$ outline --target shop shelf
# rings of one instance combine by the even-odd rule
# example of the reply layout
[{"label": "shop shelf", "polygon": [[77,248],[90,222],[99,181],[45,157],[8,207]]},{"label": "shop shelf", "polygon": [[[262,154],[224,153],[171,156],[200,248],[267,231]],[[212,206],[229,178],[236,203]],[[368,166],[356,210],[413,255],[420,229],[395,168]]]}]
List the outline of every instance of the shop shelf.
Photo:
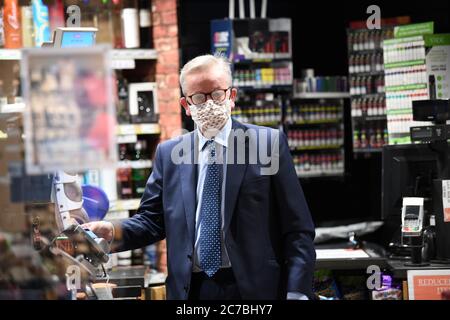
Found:
[{"label": "shop shelf", "polygon": [[155,134],[160,134],[161,130],[159,124],[155,123],[149,123],[145,124],[122,124],[118,126],[117,130],[117,134],[120,135],[134,135]]},{"label": "shop shelf", "polygon": [[236,87],[245,91],[291,91],[292,89],[292,82],[291,84],[275,85],[261,85],[247,86],[237,85]]},{"label": "shop shelf", "polygon": [[303,126],[307,125],[326,124],[340,124],[342,121],[342,119],[337,118],[335,119],[330,119],[318,120],[304,121],[286,122],[286,125],[291,126]]},{"label": "shop shelf", "polygon": [[385,120],[387,119],[386,115],[377,115],[373,116],[352,116],[352,119],[359,121],[376,121]]},{"label": "shop shelf", "polygon": [[21,58],[21,53],[20,49],[0,49],[0,60],[20,60]]},{"label": "shop shelf", "polygon": [[153,60],[157,59],[158,55],[157,56],[157,51],[153,49],[113,49],[112,52],[112,58],[115,59],[122,59],[127,60],[125,59],[144,60]]},{"label": "shop shelf", "polygon": [[353,152],[356,153],[378,153],[382,151],[382,148],[357,148],[359,149],[354,149]]},{"label": "shop shelf", "polygon": [[119,161],[118,164],[118,168],[124,168],[141,169],[152,168],[152,161],[150,160],[143,160],[133,161],[125,160],[123,161]]},{"label": "shop shelf", "polygon": [[23,103],[16,103],[14,104],[7,104],[0,107],[0,113],[20,113],[24,111],[25,109],[25,104]]},{"label": "shop shelf", "polygon": [[292,96],[296,99],[335,99],[350,98],[350,94],[347,92],[307,92],[303,93],[297,93]]},{"label": "shop shelf", "polygon": [[300,178],[311,178],[330,177],[341,177],[344,175],[344,171],[342,170],[335,170],[337,171],[321,172],[297,172],[297,176]]},{"label": "shop shelf", "polygon": [[[126,60],[153,60],[157,59],[158,55],[156,50],[152,49],[113,49],[111,53],[113,59]],[[0,60],[21,60],[21,49],[0,49]]]},{"label": "shop shelf", "polygon": [[338,144],[336,145],[332,145],[314,146],[305,146],[301,147],[291,148],[291,151],[300,151],[319,150],[323,150],[336,149],[340,149],[344,146],[342,144]]},{"label": "shop shelf", "polygon": [[141,199],[127,199],[125,200],[121,200],[111,201],[110,206],[110,210],[108,211],[118,211],[137,210],[139,207]]}]

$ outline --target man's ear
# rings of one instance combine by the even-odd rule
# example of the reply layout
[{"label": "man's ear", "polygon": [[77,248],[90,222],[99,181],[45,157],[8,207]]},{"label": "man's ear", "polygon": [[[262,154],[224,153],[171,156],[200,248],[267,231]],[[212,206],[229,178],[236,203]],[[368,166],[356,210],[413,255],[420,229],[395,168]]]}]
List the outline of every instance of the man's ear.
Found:
[{"label": "man's ear", "polygon": [[230,96],[231,104],[231,108],[232,110],[235,106],[235,102],[237,95],[237,88],[232,88],[231,91]]},{"label": "man's ear", "polygon": [[189,106],[185,97],[181,97],[180,99],[180,103],[185,110],[187,116],[191,116],[190,110]]}]

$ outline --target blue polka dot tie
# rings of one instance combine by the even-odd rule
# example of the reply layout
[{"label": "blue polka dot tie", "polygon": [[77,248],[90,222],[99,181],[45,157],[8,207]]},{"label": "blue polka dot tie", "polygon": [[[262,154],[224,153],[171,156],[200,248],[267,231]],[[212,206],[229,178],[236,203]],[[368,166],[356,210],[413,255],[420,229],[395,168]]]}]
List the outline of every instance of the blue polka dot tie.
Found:
[{"label": "blue polka dot tie", "polygon": [[219,166],[216,162],[216,153],[214,140],[210,140],[205,144],[208,149],[208,161],[202,196],[201,209],[200,213],[201,219],[201,224],[199,242],[200,249],[199,252],[199,261],[201,269],[211,278],[219,269],[221,265],[221,216],[220,207],[221,203]]}]

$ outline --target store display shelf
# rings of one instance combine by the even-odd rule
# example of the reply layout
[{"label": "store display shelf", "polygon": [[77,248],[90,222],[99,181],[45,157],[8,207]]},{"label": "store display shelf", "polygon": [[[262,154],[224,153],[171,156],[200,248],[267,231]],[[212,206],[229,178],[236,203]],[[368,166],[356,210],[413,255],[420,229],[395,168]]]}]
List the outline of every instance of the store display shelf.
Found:
[{"label": "store display shelf", "polygon": [[351,97],[354,98],[363,98],[361,97],[369,98],[373,98],[384,97],[385,95],[384,91],[379,93],[362,94],[351,94]]},{"label": "store display shelf", "polygon": [[156,60],[158,56],[156,50],[154,49],[113,49],[112,52],[112,58],[115,59],[124,59],[145,60]]},{"label": "store display shelf", "polygon": [[342,170],[338,170],[334,171],[325,171],[301,172],[297,172],[297,176],[300,178],[312,178],[331,177],[341,177],[344,175],[344,171]]},{"label": "store display shelf", "polygon": [[333,119],[315,120],[304,121],[286,122],[285,124],[289,126],[304,126],[309,125],[328,124],[340,124],[342,120],[343,119],[337,118]]},{"label": "store display shelf", "polygon": [[348,53],[351,55],[352,54],[356,54],[373,53],[379,52],[381,53],[383,52],[383,48],[374,48],[370,49],[364,49],[352,50]]},{"label": "store display shelf", "polygon": [[117,132],[118,135],[134,135],[155,134],[159,134],[162,132],[158,123],[148,123],[146,124],[124,124],[118,125]]},{"label": "store display shelf", "polygon": [[126,168],[139,169],[143,169],[152,168],[152,161],[150,160],[139,160],[135,161],[126,160],[122,161],[119,161],[118,164],[118,168]]},{"label": "store display shelf", "polygon": [[280,126],[280,122],[276,121],[278,122],[249,122],[252,124],[259,126],[272,127],[276,127]]},{"label": "store display shelf", "polygon": [[290,148],[291,151],[311,151],[322,150],[337,149],[341,149],[343,146],[343,144],[335,144],[337,145],[332,145],[314,146],[306,146],[300,147]]},{"label": "store display shelf", "polygon": [[110,210],[108,211],[118,211],[137,210],[139,207],[141,199],[127,199],[125,200],[121,200],[111,201],[110,206]]},{"label": "store display shelf", "polygon": [[25,109],[25,104],[23,103],[17,103],[13,104],[8,104],[1,106],[0,107],[0,113],[20,113],[24,111]]},{"label": "store display shelf", "polygon": [[387,116],[385,115],[372,115],[370,116],[352,116],[352,120],[353,119],[357,121],[374,121],[387,120]]},{"label": "store display shelf", "polygon": [[293,57],[289,54],[275,54],[277,55],[272,55],[268,57],[253,58],[247,57],[235,59],[233,62],[235,64],[251,64],[266,63],[279,62],[286,61],[290,61]]},{"label": "store display shelf", "polygon": [[349,98],[350,94],[347,92],[306,92],[304,93],[298,93],[294,94],[293,98],[296,99],[336,99]]},{"label": "store display shelf", "polygon": [[[156,60],[158,56],[156,50],[152,49],[112,49],[111,54],[113,59],[124,60]],[[21,49],[0,49],[0,60],[21,60]]]},{"label": "store display shelf", "polygon": [[380,70],[382,71],[359,71],[349,72],[349,76],[375,76],[384,75],[384,70]]},{"label": "store display shelf", "polygon": [[353,149],[353,152],[356,153],[380,153],[382,150],[382,148],[356,148],[358,149]]},{"label": "store display shelf", "polygon": [[278,85],[258,85],[248,86],[236,85],[236,87],[242,90],[247,91],[256,91],[254,92],[261,91],[291,91],[292,89],[292,83],[288,84]]},{"label": "store display shelf", "polygon": [[20,60],[21,58],[21,53],[20,49],[0,49],[0,60]]}]

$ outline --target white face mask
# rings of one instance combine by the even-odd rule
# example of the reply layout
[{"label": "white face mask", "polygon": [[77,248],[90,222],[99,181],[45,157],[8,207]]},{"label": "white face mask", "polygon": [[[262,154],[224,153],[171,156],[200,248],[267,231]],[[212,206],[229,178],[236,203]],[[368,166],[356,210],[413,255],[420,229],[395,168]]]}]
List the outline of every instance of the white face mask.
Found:
[{"label": "white face mask", "polygon": [[207,138],[211,138],[215,136],[222,128],[228,120],[231,114],[231,100],[227,99],[219,103],[212,100],[207,100],[205,103],[197,105],[191,105],[189,106],[191,114],[193,120],[199,128],[203,135]]}]

